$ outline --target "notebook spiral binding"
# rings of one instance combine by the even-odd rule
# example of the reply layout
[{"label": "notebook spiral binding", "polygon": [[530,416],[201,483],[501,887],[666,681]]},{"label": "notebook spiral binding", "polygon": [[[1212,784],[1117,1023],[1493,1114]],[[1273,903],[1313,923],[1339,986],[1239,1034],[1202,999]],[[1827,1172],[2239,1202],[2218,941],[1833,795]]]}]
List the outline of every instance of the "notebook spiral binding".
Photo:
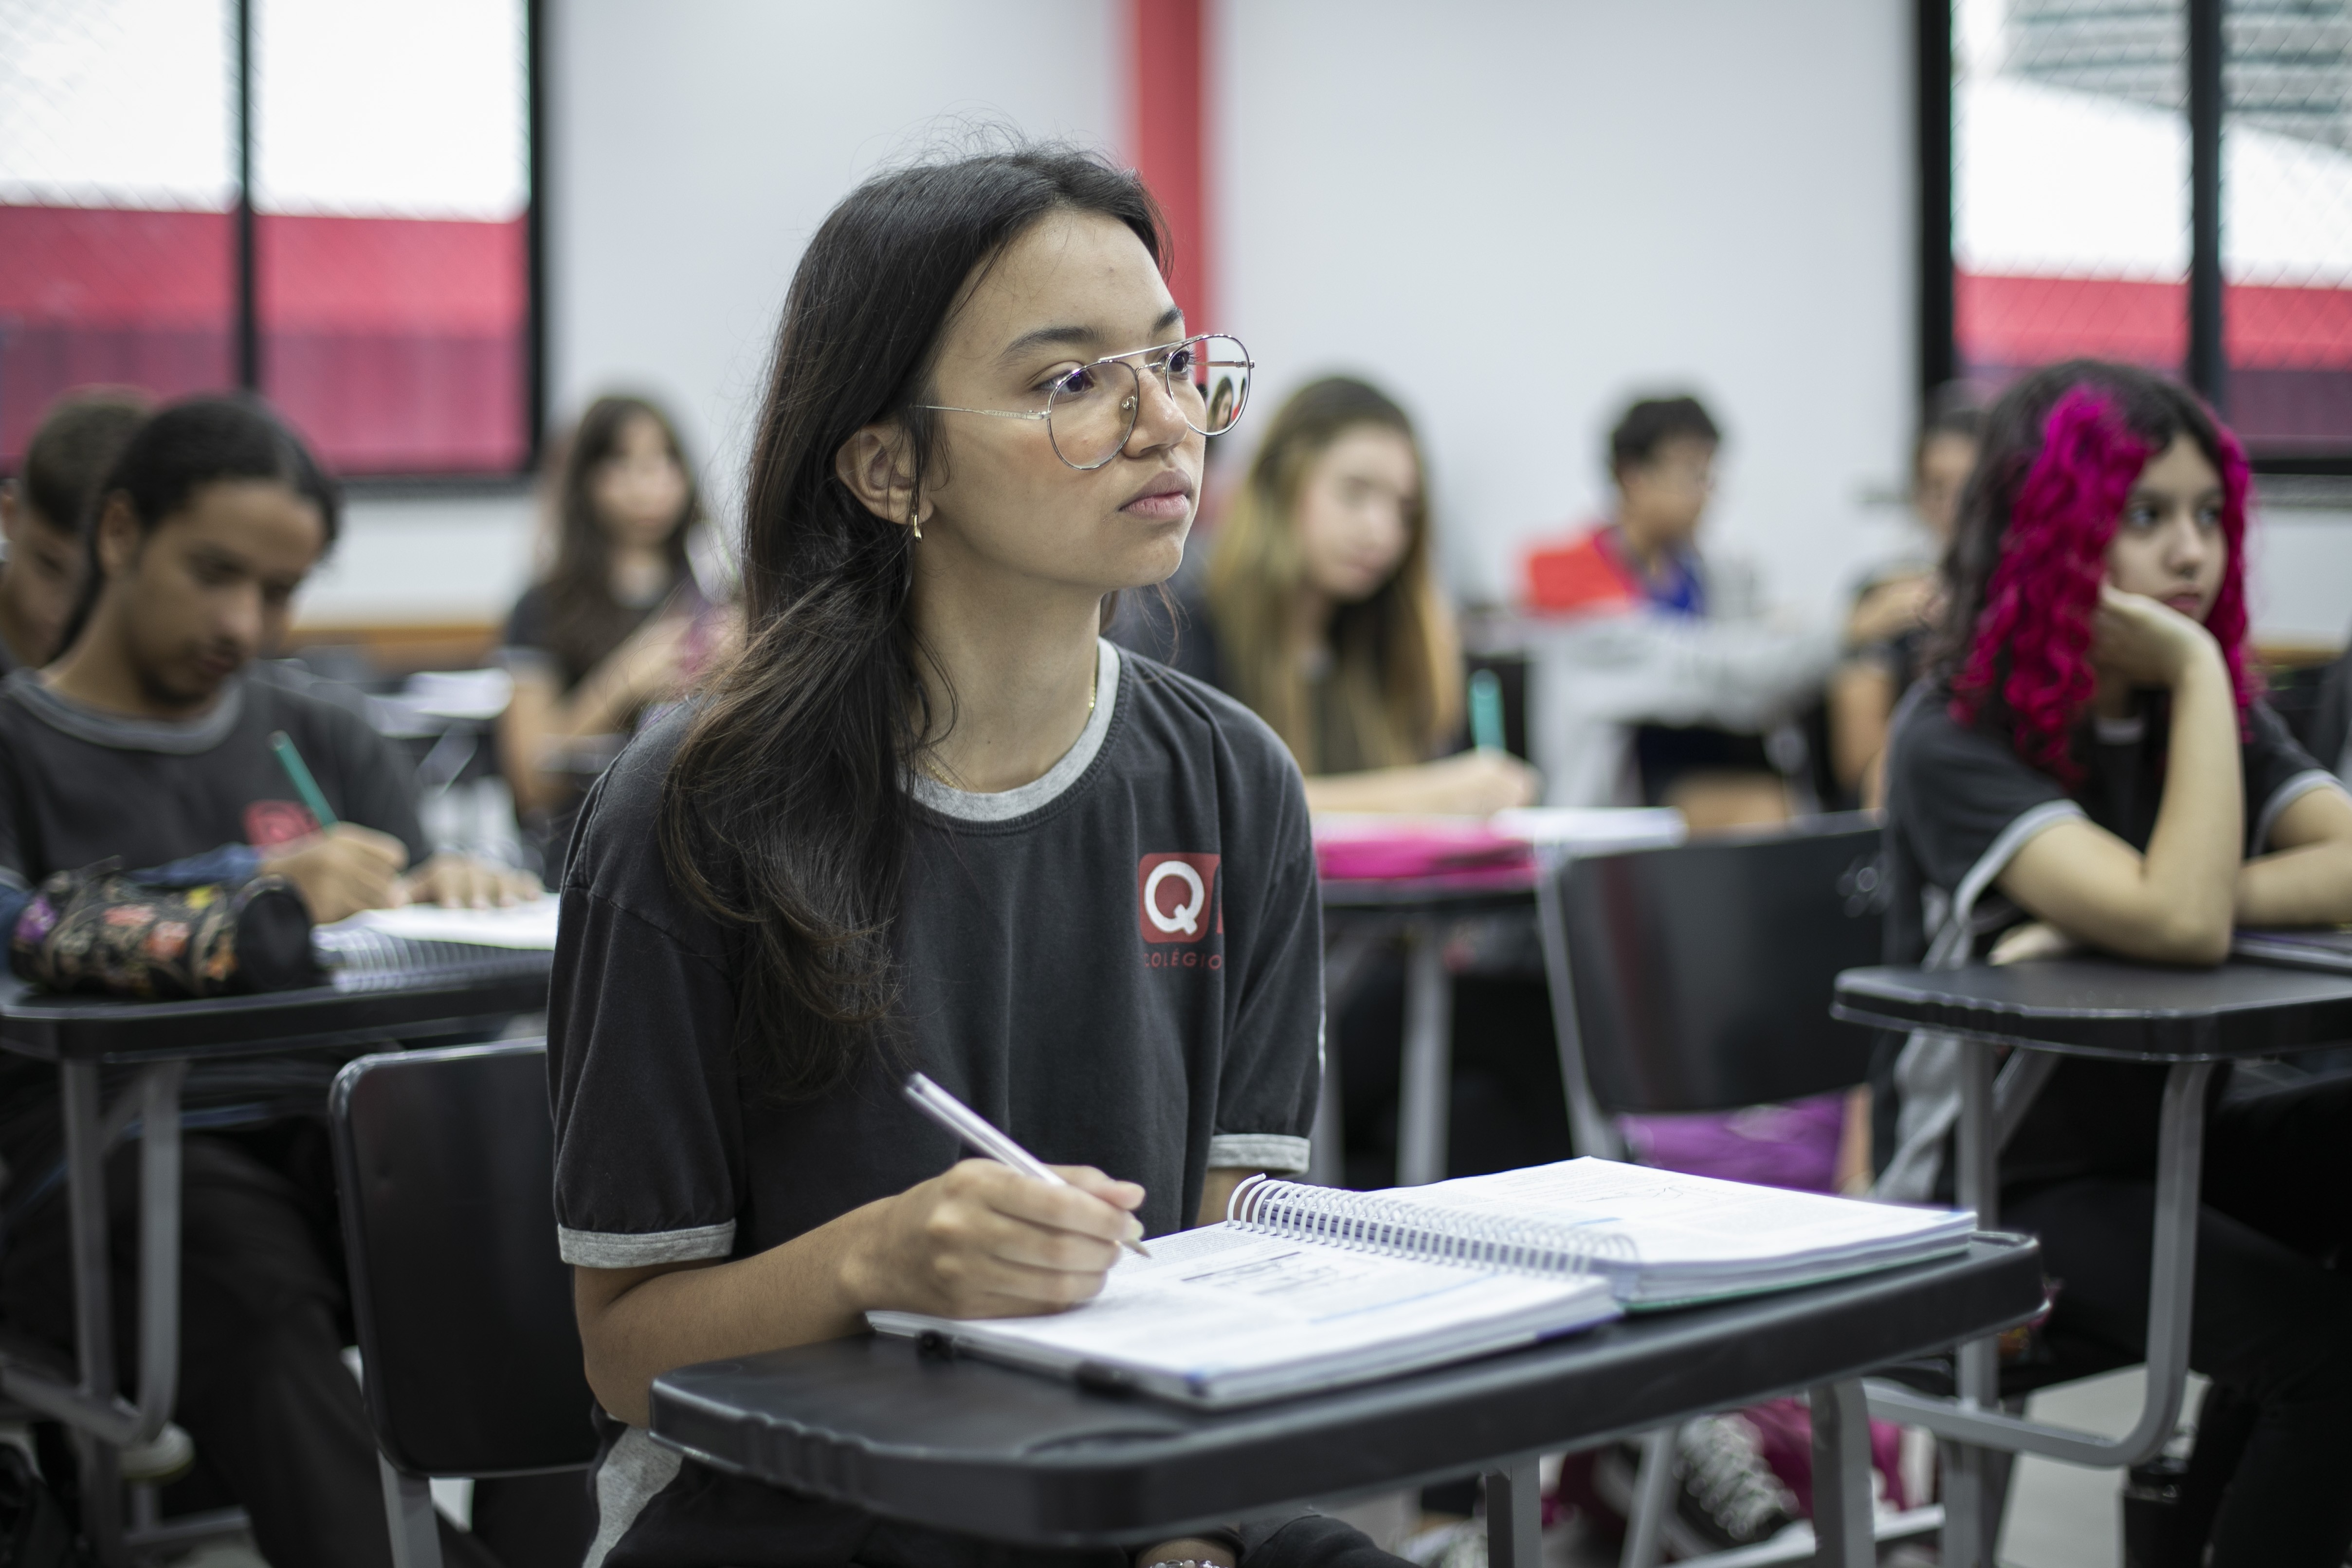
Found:
[{"label": "notebook spiral binding", "polygon": [[1639,1253],[1631,1237],[1617,1232],[1582,1230],[1546,1222],[1429,1208],[1372,1194],[1278,1181],[1261,1175],[1245,1182],[1234,1193],[1227,1218],[1238,1227],[1390,1255],[1547,1275],[1579,1274],[1639,1266]]},{"label": "notebook spiral binding", "polygon": [[466,943],[420,941],[362,929],[320,929],[313,931],[313,955],[336,989],[348,992],[392,989],[423,981],[483,979],[530,973],[545,968],[549,956],[544,951],[499,948]]}]

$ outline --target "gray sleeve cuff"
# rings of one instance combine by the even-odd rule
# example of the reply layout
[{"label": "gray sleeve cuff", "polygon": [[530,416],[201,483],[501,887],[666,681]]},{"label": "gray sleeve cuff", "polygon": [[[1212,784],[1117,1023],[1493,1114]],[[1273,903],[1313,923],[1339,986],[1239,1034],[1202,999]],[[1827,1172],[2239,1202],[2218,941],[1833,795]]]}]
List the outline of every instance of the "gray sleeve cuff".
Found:
[{"label": "gray sleeve cuff", "polygon": [[563,1262],[574,1266],[607,1268],[636,1268],[657,1264],[727,1258],[730,1255],[737,1224],[731,1220],[710,1226],[658,1233],[601,1233],[558,1226],[559,1252]]},{"label": "gray sleeve cuff", "polygon": [[1263,1170],[1270,1173],[1295,1173],[1308,1169],[1310,1143],[1307,1138],[1276,1134],[1217,1134],[1211,1139],[1207,1164],[1212,1168]]},{"label": "gray sleeve cuff", "polygon": [[2312,769],[2294,775],[2279,787],[2262,806],[2250,839],[2252,853],[2258,856],[2269,851],[2271,835],[2281,814],[2294,801],[2316,789],[2334,788],[2341,791],[2344,787],[2335,775],[2323,770]]}]

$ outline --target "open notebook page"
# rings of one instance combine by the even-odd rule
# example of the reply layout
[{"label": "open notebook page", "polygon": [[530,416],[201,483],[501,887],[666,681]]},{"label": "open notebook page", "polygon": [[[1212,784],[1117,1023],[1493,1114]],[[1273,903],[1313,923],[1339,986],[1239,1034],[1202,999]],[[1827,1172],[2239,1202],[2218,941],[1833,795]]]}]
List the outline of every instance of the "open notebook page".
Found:
[{"label": "open notebook page", "polygon": [[364,930],[407,940],[530,950],[552,950],[556,943],[560,900],[550,895],[514,905],[478,910],[419,903],[394,909],[364,911],[323,931]]},{"label": "open notebook page", "polygon": [[1971,1213],[1905,1207],[1700,1177],[1587,1157],[1557,1163],[1390,1191],[1382,1195],[1413,1205],[1475,1214],[1506,1213],[1521,1218],[1620,1233],[1633,1240],[1642,1275],[1701,1279],[1715,1276],[1766,1276],[1884,1254],[1900,1258],[1958,1244],[1975,1229]]},{"label": "open notebook page", "polygon": [[1617,1316],[1605,1282],[1595,1278],[1492,1272],[1280,1237],[1219,1224],[1152,1239],[1152,1258],[1121,1257],[1098,1298],[1064,1314],[953,1323],[901,1313],[869,1313],[872,1327],[887,1333],[944,1331],[973,1349],[1064,1371],[1081,1366],[1139,1375],[1145,1385],[1214,1402],[1256,1397],[1396,1373],[1532,1341]]}]

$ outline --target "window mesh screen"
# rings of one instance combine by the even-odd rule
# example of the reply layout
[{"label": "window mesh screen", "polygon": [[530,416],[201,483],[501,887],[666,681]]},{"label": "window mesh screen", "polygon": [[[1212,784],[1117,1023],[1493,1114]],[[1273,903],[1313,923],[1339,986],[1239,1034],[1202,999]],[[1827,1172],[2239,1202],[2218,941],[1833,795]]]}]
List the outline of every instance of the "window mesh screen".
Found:
[{"label": "window mesh screen", "polygon": [[255,192],[262,386],[338,468],[373,474],[513,470],[528,457],[526,20],[521,0],[255,0]]},{"label": "window mesh screen", "polygon": [[[252,0],[255,262],[259,388],[341,471],[362,474],[504,472],[520,468],[530,454],[527,20],[523,0]],[[236,8],[232,0],[0,0],[0,467],[14,468],[44,409],[63,391],[92,383],[131,384],[163,397],[230,387],[236,381]]]},{"label": "window mesh screen", "polygon": [[2185,7],[2176,0],[1963,0],[1955,9],[1954,216],[1956,340],[1963,376],[1989,395],[2028,369],[2081,353],[2125,361],[2178,374],[2186,357],[2190,243]]},{"label": "window mesh screen", "polygon": [[233,12],[220,0],[8,0],[0,6],[0,466],[14,468],[47,405],[67,389],[97,382],[138,385],[164,397],[228,386],[234,382],[235,300]]},{"label": "window mesh screen", "polygon": [[2352,453],[2352,5],[2343,0],[2233,0],[2225,15],[2222,237],[2226,396],[2230,420],[2257,456]]}]

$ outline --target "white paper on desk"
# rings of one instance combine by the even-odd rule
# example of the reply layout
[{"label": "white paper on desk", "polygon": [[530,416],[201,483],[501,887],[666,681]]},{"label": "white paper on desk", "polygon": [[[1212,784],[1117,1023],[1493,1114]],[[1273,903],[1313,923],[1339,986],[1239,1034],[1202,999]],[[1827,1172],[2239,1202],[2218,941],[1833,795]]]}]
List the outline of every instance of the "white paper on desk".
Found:
[{"label": "white paper on desk", "polygon": [[1487,1271],[1269,1235],[1221,1223],[1153,1239],[1151,1258],[1123,1257],[1109,1273],[1101,1296],[1068,1312],[1043,1317],[958,1321],[889,1311],[868,1313],[876,1331],[907,1336],[938,1331],[976,1352],[1064,1373],[1084,1367],[1123,1376],[1150,1390],[1192,1403],[1226,1405],[1384,1376],[1525,1344],[1617,1316],[1607,1285],[1598,1278]]},{"label": "white paper on desk", "polygon": [[365,911],[320,931],[331,941],[331,933],[343,931],[369,931],[410,941],[546,951],[556,946],[560,900],[546,895],[517,905],[479,910],[416,903],[395,909]]},{"label": "white paper on desk", "polygon": [[1505,809],[1489,819],[1489,826],[1498,833],[1540,846],[1558,846],[1578,854],[1597,854],[1622,850],[1678,846],[1687,838],[1687,825],[1682,813],[1675,808],[1607,807],[1562,808],[1534,807]]},{"label": "white paper on desk", "polygon": [[1556,1163],[1389,1191],[1381,1195],[1407,1204],[1461,1214],[1497,1214],[1620,1235],[1631,1244],[1633,1262],[1597,1251],[1594,1264],[1629,1304],[1650,1305],[1771,1289],[1912,1261],[1958,1249],[1976,1227],[1972,1211],[1915,1208],[1697,1176],[1587,1157]]}]

